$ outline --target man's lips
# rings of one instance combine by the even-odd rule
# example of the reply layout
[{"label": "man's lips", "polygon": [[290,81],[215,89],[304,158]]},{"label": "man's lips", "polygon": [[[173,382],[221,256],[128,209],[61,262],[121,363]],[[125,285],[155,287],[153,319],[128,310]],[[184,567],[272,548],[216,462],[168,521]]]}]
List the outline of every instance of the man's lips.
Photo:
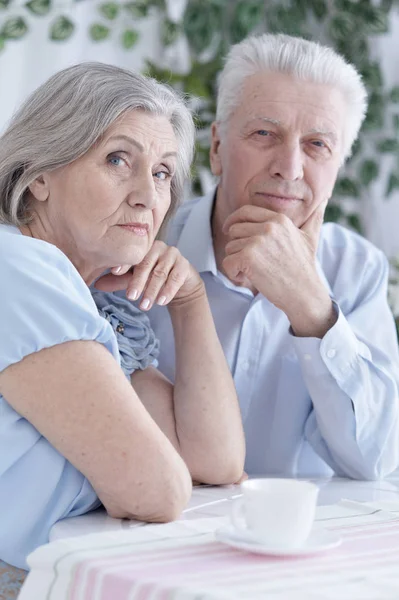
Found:
[{"label": "man's lips", "polygon": [[257,195],[259,195],[265,198],[268,198],[272,200],[292,202],[293,201],[302,201],[303,199],[302,197],[296,196],[288,196],[277,194],[273,194],[266,192],[257,192]]},{"label": "man's lips", "polygon": [[129,223],[117,225],[120,227],[133,233],[134,233],[139,236],[147,236],[149,232],[149,225],[146,223],[141,223],[137,222],[139,223]]}]

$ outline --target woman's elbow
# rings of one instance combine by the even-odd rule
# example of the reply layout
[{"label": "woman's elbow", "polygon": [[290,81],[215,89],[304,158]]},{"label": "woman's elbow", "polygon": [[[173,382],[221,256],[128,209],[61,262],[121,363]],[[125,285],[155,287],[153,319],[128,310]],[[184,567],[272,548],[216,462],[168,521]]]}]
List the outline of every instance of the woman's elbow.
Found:
[{"label": "woman's elbow", "polygon": [[182,472],[162,481],[153,481],[146,486],[142,485],[134,486],[132,490],[127,490],[118,498],[107,500],[102,499],[104,505],[109,515],[114,518],[125,518],[149,522],[159,523],[168,522],[175,520],[179,517],[188,503],[191,496],[192,488],[192,483],[188,470],[182,470]]}]

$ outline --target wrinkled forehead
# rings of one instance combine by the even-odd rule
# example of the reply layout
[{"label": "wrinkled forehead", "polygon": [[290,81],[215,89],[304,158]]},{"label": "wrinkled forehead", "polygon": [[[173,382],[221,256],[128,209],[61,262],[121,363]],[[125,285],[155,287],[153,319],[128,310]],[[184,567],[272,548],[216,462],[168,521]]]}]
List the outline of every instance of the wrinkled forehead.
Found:
[{"label": "wrinkled forehead", "polygon": [[246,78],[242,88],[238,104],[232,114],[231,119],[237,126],[241,127],[256,119],[263,120],[288,129],[295,128],[313,131],[329,132],[338,139],[342,137],[345,129],[345,121],[347,114],[347,106],[342,92],[336,87],[329,85],[300,80],[292,75],[268,72],[261,72]]},{"label": "wrinkled forehead", "polygon": [[115,136],[122,135],[128,136],[141,141],[145,144],[154,143],[164,144],[171,151],[176,151],[177,147],[177,141],[175,132],[172,124],[170,120],[167,116],[149,112],[142,109],[132,109],[124,112],[114,120],[104,132],[99,141],[104,142],[110,138]]}]

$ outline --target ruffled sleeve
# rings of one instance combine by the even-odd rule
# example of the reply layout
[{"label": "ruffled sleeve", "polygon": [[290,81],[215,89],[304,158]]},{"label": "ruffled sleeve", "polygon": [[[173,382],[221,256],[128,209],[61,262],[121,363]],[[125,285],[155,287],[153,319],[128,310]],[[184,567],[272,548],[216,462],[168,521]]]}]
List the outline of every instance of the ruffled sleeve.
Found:
[{"label": "ruffled sleeve", "polygon": [[150,366],[158,366],[157,358],[159,354],[159,343],[151,327],[148,316],[127,299],[116,294],[104,292],[92,289],[92,295],[100,315],[110,323],[115,333],[119,349],[121,367],[128,378],[136,370],[143,370]]}]

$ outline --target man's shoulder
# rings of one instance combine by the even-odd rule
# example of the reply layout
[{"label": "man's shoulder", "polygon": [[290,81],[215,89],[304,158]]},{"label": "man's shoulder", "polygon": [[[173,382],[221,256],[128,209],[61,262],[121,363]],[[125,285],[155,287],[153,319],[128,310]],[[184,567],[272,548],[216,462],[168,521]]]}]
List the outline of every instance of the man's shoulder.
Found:
[{"label": "man's shoulder", "polygon": [[175,214],[172,218],[168,226],[167,231],[167,242],[172,245],[176,245],[180,237],[182,231],[192,211],[205,197],[206,196],[197,196],[199,197],[194,197],[187,200],[179,207]]},{"label": "man's shoulder", "polygon": [[321,260],[325,257],[330,257],[334,256],[339,260],[351,254],[362,255],[366,258],[383,258],[384,254],[376,246],[359,234],[336,223],[324,223],[321,230],[318,254]]},{"label": "man's shoulder", "polygon": [[372,279],[380,279],[381,275],[388,271],[388,262],[383,252],[362,236],[355,232],[335,223],[327,223],[322,226],[317,256],[322,270],[333,289],[339,283],[345,282],[345,287],[355,287],[359,285],[370,283]]}]

